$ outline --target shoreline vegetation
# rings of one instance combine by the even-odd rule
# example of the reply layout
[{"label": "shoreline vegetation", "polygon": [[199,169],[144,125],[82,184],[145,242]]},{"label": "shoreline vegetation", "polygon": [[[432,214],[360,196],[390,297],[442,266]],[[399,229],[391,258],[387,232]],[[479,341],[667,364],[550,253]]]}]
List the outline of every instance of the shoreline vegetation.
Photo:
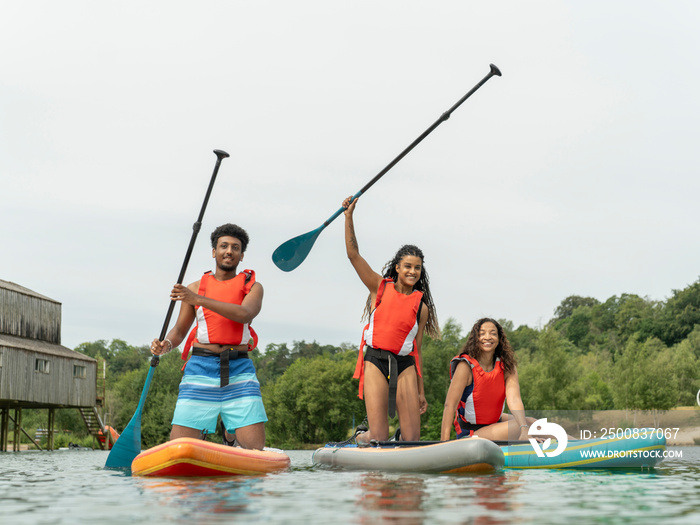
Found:
[{"label": "shoreline vegetation", "polygon": [[[618,428],[642,425],[663,429],[667,421],[680,429],[670,444],[681,438],[683,444],[700,444],[700,409],[695,398],[700,388],[700,279],[682,290],[674,290],[666,301],[655,301],[629,293],[611,297],[603,302],[591,297],[569,296],[555,309],[553,318],[542,327],[517,326],[507,320],[499,319],[516,353],[522,397],[528,415],[564,410],[575,427],[569,433],[589,425],[599,426],[598,414],[619,414],[603,424]],[[267,446],[286,449],[311,449],[322,443],[346,440],[364,417],[364,404],[357,396],[357,381],[352,379],[359,344],[321,345],[315,342],[294,341],[292,345],[273,343],[252,352],[269,420],[266,426]],[[148,369],[150,356],[148,345],[134,347],[119,339],[83,343],[74,349],[107,363],[106,409],[103,422],[123,430],[135,411]],[[442,328],[442,339],[424,338],[422,363],[428,409],[421,422],[421,440],[439,440],[443,404],[449,383],[448,366],[466,339],[461,322],[470,326],[474,319],[457,321],[449,317]],[[147,449],[168,439],[183,363],[176,351],[159,362],[142,415],[142,446]],[[56,429],[70,430],[71,442],[84,446],[90,438],[76,409],[56,410]],[[47,426],[47,411],[24,409],[22,426],[29,431]],[[220,442],[218,431],[208,439]]]}]

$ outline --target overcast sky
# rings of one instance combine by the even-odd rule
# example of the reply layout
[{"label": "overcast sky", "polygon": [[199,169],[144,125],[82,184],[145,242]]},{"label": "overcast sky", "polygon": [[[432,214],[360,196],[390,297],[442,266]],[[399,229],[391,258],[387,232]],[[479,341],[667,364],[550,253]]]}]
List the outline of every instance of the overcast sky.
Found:
[{"label": "overcast sky", "polygon": [[216,159],[212,149],[227,150],[184,281],[191,282],[213,266],[208,236],[217,225],[233,221],[247,229],[252,240],[242,266],[254,269],[265,290],[263,310],[253,324],[263,346],[297,340],[359,344],[365,290],[345,256],[342,215],[322,233],[306,261],[290,274],[272,264],[271,253],[284,241],[316,228],[488,73],[491,62],[502,70],[360,199],[354,218],[361,252],[377,272],[403,243],[421,246],[441,324],[451,316],[466,328],[485,315],[537,327],[547,322],[563,298],[574,294],[604,299],[627,292],[660,301],[699,279],[700,101],[700,3],[692,1],[303,1],[93,2],[24,1],[0,4],[0,277],[62,302],[62,343],[71,348],[85,341],[119,338],[140,346],[158,335]]}]

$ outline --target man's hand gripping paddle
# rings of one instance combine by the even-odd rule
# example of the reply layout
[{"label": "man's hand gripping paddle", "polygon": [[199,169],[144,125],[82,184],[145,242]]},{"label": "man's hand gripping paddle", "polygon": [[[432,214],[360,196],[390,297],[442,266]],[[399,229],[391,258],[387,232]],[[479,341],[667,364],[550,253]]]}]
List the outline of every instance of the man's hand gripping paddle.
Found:
[{"label": "man's hand gripping paddle", "polygon": [[[318,228],[289,240],[278,247],[273,253],[272,258],[274,263],[282,270],[288,272],[298,267],[305,259],[312,248],[317,238],[324,229],[345,210],[341,207]],[[490,63],[490,72],[465,95],[415,140],[359,191],[353,197],[353,201],[364,193],[396,164],[445,120],[468,98],[493,76],[501,76],[500,70],[494,65]]]},{"label": "man's hand gripping paddle", "polygon": [[[159,362],[159,357],[154,355],[151,360],[151,365],[135,412],[127,426],[114,444],[106,461],[105,468],[118,469],[125,469],[130,468],[132,461],[141,451],[141,415],[155,368]],[[178,278],[177,283],[182,284],[195,242],[200,229],[205,210],[222,160],[230,155],[222,150],[213,150],[217,157],[216,165],[212,174],[206,195],[197,220],[193,226],[193,231],[183,264]],[[164,341],[176,301],[171,300],[167,314],[158,340]]]}]

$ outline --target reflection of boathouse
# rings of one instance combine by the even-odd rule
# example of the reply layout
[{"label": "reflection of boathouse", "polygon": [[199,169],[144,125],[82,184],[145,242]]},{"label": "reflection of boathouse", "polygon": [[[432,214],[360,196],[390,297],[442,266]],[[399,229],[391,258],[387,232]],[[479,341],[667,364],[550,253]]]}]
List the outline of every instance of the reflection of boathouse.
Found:
[{"label": "reflection of boathouse", "polygon": [[18,450],[22,433],[39,448],[39,444],[22,429],[22,408],[48,409],[48,449],[53,448],[54,412],[56,408],[78,408],[94,436],[104,431],[95,406],[101,403],[96,394],[97,360],[60,345],[61,333],[61,303],[51,299],[11,282],[0,280],[0,451],[7,450],[10,429],[14,429],[13,440],[13,449]]}]

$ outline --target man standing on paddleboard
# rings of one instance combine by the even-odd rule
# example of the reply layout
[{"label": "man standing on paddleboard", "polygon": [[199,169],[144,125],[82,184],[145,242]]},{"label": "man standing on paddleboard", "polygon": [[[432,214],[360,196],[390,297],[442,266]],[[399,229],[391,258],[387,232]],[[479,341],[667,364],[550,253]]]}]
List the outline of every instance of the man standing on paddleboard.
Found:
[{"label": "man standing on paddleboard", "polygon": [[[177,321],[164,340],[154,339],[151,345],[151,353],[161,356],[178,346],[187,338],[182,356],[186,363],[172,422],[170,440],[184,437],[201,438],[216,431],[217,420],[220,414],[225,444],[232,445],[236,442],[244,448],[263,449],[265,442],[264,424],[267,420],[254,365],[247,353],[257,345],[257,336],[250,325],[262,308],[263,286],[255,280],[255,273],[251,270],[236,271],[249,242],[248,234],[236,224],[225,224],[215,229],[211,235],[212,255],[216,263],[216,271],[205,273],[200,280],[186,286],[175,284],[171,292],[171,299],[182,303]],[[187,333],[195,320],[196,324],[188,338]]]}]

